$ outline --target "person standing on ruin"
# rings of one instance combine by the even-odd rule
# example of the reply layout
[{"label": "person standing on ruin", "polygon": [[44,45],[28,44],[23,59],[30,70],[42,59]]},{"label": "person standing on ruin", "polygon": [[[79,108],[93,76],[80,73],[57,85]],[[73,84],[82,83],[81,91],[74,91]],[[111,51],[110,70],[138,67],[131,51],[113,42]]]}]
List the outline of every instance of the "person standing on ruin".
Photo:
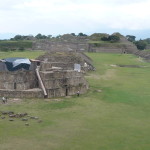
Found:
[{"label": "person standing on ruin", "polygon": [[5,97],[2,97],[2,102],[5,103],[6,101]]},{"label": "person standing on ruin", "polygon": [[77,92],[77,96],[79,97],[80,93],[79,89]]}]

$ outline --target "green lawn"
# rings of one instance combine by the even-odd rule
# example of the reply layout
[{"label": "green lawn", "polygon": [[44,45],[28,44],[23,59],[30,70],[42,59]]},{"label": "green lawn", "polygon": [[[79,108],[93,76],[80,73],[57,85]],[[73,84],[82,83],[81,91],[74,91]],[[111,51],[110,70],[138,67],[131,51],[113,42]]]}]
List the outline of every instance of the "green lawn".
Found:
[{"label": "green lawn", "polygon": [[[29,126],[24,126],[25,122],[21,121],[19,118],[12,122],[8,121],[8,118],[4,119],[0,119],[0,150],[51,150],[150,150],[150,91],[149,81],[150,79],[150,64],[143,61],[132,55],[109,54],[95,53],[88,53],[88,56],[94,60],[94,64],[97,71],[86,74],[86,78],[89,82],[90,86],[89,92],[79,97],[74,96],[70,98],[58,98],[54,100],[34,99],[25,99],[16,103],[0,104],[0,110],[4,111],[26,112],[33,116],[37,116],[44,121],[38,124],[36,120],[29,119]],[[137,65],[141,67],[137,68],[129,67],[130,65]],[[128,65],[127,67],[119,67],[116,65]],[[96,91],[101,89],[101,92]],[[60,101],[54,101],[56,100],[62,100]]]},{"label": "green lawn", "polygon": [[11,51],[7,52],[1,52],[0,50],[0,59],[12,57],[23,57],[31,59],[34,59],[41,55],[45,53],[44,51],[26,51],[28,50],[22,52],[18,51],[14,51],[16,52]]},{"label": "green lawn", "polygon": [[150,52],[150,49],[145,49],[147,50],[143,50],[149,52]]},{"label": "green lawn", "polygon": [[2,51],[6,51],[7,49],[7,51],[11,50],[20,49],[31,49],[32,47],[32,41],[28,40],[23,40],[19,41],[21,40],[16,41],[6,40],[7,41],[3,40],[1,41],[0,39],[0,50]]}]

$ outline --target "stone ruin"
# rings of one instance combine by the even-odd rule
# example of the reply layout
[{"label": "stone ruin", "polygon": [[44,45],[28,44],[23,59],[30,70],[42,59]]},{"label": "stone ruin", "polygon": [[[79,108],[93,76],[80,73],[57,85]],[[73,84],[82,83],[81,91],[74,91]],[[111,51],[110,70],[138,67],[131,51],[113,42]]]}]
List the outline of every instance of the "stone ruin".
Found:
[{"label": "stone ruin", "polygon": [[132,51],[137,50],[138,52],[136,45],[131,42],[128,41],[126,37],[122,36],[120,36],[120,41],[117,43],[112,43],[104,42],[99,44],[95,43],[89,43],[89,46],[88,51],[91,52],[96,52],[111,53],[118,53],[122,54],[127,53],[130,51]]},{"label": "stone ruin", "polygon": [[77,52],[81,51],[80,52],[88,51],[88,40],[90,40],[86,37],[76,37],[72,35],[68,34],[66,34],[58,38],[47,39],[41,40],[35,40],[32,45],[32,50],[45,50],[51,52],[62,51],[60,52],[66,51]]},{"label": "stone ruin", "polygon": [[[117,43],[113,43],[103,42],[98,44],[98,43],[90,42],[90,40],[96,41],[97,42],[97,40],[90,37],[75,36],[68,34],[64,34],[66,35],[61,36],[58,38],[54,38],[47,40],[35,40],[33,43],[32,49],[35,50],[44,50],[50,52],[54,52],[58,51],[63,52],[65,51],[70,52],[95,52],[114,53],[128,53],[129,51],[133,51],[138,49],[137,48],[133,43],[128,41],[127,38],[122,35],[120,35],[120,41]],[[105,35],[108,36],[108,34]]]},{"label": "stone ruin", "polygon": [[[69,56],[64,53],[63,55],[66,55],[67,60],[65,60],[59,56],[59,58],[57,58],[57,54],[55,53],[54,52],[53,56],[55,55],[57,59],[56,60],[52,60],[50,59],[52,55],[50,53],[40,57],[38,61],[35,60],[31,60],[31,65],[29,69],[30,70],[19,69],[21,70],[13,71],[8,71],[5,65],[5,63],[1,62],[0,63],[0,97],[6,96],[4,97],[21,98],[45,98],[43,97],[50,98],[57,97],[75,95],[79,90],[81,94],[86,92],[88,88],[88,84],[84,77],[83,64],[86,62],[82,62],[83,60],[79,57],[77,57]],[[80,72],[74,70],[73,62],[74,63],[80,63],[82,67]]]}]

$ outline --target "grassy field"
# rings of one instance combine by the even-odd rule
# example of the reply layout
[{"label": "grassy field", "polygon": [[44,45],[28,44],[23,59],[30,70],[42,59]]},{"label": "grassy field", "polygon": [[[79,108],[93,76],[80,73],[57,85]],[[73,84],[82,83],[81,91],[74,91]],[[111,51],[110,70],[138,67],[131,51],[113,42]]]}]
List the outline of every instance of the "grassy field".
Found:
[{"label": "grassy field", "polygon": [[40,51],[26,51],[28,50],[22,52],[18,51],[12,52],[13,51],[5,52],[1,52],[0,50],[0,59],[12,57],[22,57],[32,59],[34,59],[41,55],[45,53],[46,52]]},{"label": "grassy field", "polygon": [[150,52],[150,49],[145,49],[147,50],[143,50],[149,52]]},{"label": "grassy field", "polygon": [[120,42],[115,42],[113,43],[109,41],[89,41],[89,44],[91,44],[95,47],[99,47],[104,46],[105,47],[106,46],[110,46],[111,47],[112,46],[121,47],[125,44]]},{"label": "grassy field", "polygon": [[0,50],[2,51],[6,51],[7,49],[7,51],[11,50],[20,49],[26,49],[30,48],[31,50],[32,46],[32,41],[25,40],[19,41],[14,41],[8,40],[10,41],[0,41]]},{"label": "grassy field", "polygon": [[[150,150],[150,91],[149,81],[150,79],[150,64],[145,62],[138,58],[131,55],[110,54],[94,53],[87,53],[94,61],[94,66],[96,67],[96,71],[87,74],[86,77],[90,85],[89,92],[79,97],[74,96],[69,98],[45,99],[26,99],[15,102],[8,102],[8,104],[0,104],[0,110],[3,111],[27,112],[30,116],[38,116],[43,122],[38,124],[36,120],[29,119],[29,126],[25,126],[25,122],[21,121],[19,118],[12,122],[8,121],[8,118],[0,119],[0,150],[43,150]],[[117,65],[124,65],[124,67],[120,67]]]}]

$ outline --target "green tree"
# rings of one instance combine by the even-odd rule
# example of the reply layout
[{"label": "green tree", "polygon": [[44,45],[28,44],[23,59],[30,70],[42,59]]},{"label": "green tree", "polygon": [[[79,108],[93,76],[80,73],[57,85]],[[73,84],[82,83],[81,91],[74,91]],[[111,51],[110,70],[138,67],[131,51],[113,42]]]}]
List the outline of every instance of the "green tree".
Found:
[{"label": "green tree", "polygon": [[135,44],[139,50],[144,50],[145,49],[147,44],[146,43],[144,40],[138,40],[140,41],[136,41]]},{"label": "green tree", "polygon": [[102,39],[100,40],[105,41],[109,41],[109,40],[108,36],[104,36],[100,38]]},{"label": "green tree", "polygon": [[118,42],[120,39],[120,37],[116,35],[110,35],[108,38],[109,41],[112,42]]},{"label": "green tree", "polygon": [[37,39],[46,39],[48,37],[44,35],[43,35],[39,33],[40,34],[38,34],[34,37]]},{"label": "green tree", "polygon": [[72,36],[76,36],[75,33],[71,33]]},{"label": "green tree", "polygon": [[87,36],[87,35],[82,33],[81,31],[78,35],[79,36]]},{"label": "green tree", "polygon": [[40,34],[38,34],[34,37],[37,39],[41,39],[42,38],[42,34],[38,33]]},{"label": "green tree", "polygon": [[22,40],[22,36],[21,35],[17,35],[12,39],[17,40]]},{"label": "green tree", "polygon": [[52,38],[52,35],[50,35],[46,36],[50,39]]},{"label": "green tree", "polygon": [[129,40],[127,41],[134,42],[136,37],[132,35],[128,35],[125,37]]}]

